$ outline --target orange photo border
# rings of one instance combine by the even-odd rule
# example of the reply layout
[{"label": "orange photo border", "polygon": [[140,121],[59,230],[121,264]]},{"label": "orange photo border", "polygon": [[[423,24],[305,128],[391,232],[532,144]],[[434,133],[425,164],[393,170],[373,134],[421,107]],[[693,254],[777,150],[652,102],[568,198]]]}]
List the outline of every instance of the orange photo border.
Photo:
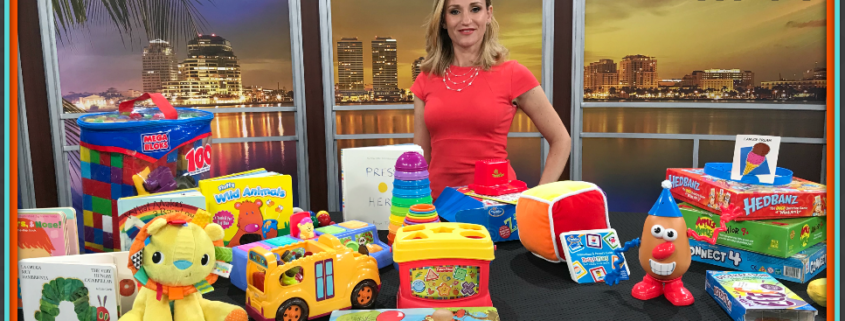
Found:
[{"label": "orange photo border", "polygon": [[[826,153],[827,161],[826,173],[827,189],[827,211],[834,210],[833,215],[827,215],[827,230],[828,236],[827,259],[827,316],[835,316],[836,300],[834,296],[834,285],[836,280],[835,265],[836,243],[831,241],[835,236],[835,210],[834,203],[836,186],[832,185],[835,181],[835,157],[834,96],[835,92],[834,35],[835,11],[834,0],[826,0],[827,4],[826,16],[827,30],[827,103],[826,115],[827,137]],[[16,187],[18,182],[18,83],[18,0],[11,0],[9,5],[10,29],[9,45],[10,55],[9,67],[10,85],[9,97],[10,101],[9,155],[10,165],[10,199],[11,219],[9,223],[10,243],[10,276],[15,279],[18,275],[17,252],[12,244],[17,244],[17,228],[11,228],[13,222],[17,222],[18,191]],[[18,283],[10,280],[10,293],[8,293],[10,301],[10,320],[18,320],[17,297]]]}]

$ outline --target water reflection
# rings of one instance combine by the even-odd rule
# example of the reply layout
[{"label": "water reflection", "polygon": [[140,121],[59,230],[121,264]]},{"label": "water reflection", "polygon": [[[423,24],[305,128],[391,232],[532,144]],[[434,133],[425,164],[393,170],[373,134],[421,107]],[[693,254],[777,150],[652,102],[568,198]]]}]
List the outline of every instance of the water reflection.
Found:
[{"label": "water reflection", "polygon": [[[353,134],[375,134],[398,133],[413,133],[414,127],[414,111],[410,109],[402,110],[370,110],[348,111],[336,111],[336,123],[337,133],[342,135]],[[514,117],[510,127],[510,132],[538,132],[538,130],[529,117],[522,110],[518,110]]]}]

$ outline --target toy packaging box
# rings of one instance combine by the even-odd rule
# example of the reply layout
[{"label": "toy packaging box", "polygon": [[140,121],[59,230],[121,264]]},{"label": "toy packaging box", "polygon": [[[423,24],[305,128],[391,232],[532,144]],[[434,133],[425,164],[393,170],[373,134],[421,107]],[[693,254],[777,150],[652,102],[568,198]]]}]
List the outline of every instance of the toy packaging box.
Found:
[{"label": "toy packaging box", "polygon": [[152,194],[140,196],[122,198],[118,200],[119,225],[120,229],[121,247],[122,251],[129,251],[135,237],[141,228],[155,217],[178,211],[186,214],[192,217],[198,209],[206,210],[206,197],[197,189],[190,189],[177,191]]},{"label": "toy packaging box", "polygon": [[[807,218],[792,218],[772,220],[748,221],[732,221],[727,223],[727,230],[719,236],[717,244],[753,252],[784,258],[788,258],[820,242],[824,242],[826,238],[826,222],[824,217],[809,217]],[[706,237],[711,237],[714,229],[720,227],[720,216],[682,202],[679,207],[686,223],[687,227]]]},{"label": "toy packaging box", "polygon": [[722,245],[715,245],[690,239],[690,245],[693,261],[710,264],[730,269],[746,272],[765,272],[776,278],[797,283],[807,283],[814,277],[826,269],[826,252],[827,248],[825,243],[819,243],[788,258],[779,258],[727,247]]},{"label": "toy packaging box", "polygon": [[808,303],[804,301],[796,294],[768,274],[760,272],[754,273],[742,272],[706,271],[705,290],[730,316],[734,320],[738,321],[757,320],[787,320],[812,321],[817,314],[817,310]]},{"label": "toy packaging box", "polygon": [[[373,310],[339,310],[332,312],[331,317],[329,321],[361,321],[365,320],[380,321],[430,321],[435,320],[432,316],[436,310],[441,310],[441,308],[436,309],[432,308],[420,308],[416,309],[395,309]],[[492,307],[482,307],[480,308],[442,308],[450,311],[454,315],[452,320],[461,321],[472,321],[479,320],[500,321],[496,308]]]},{"label": "toy packaging box", "polygon": [[[455,222],[477,224],[485,227],[490,234],[493,242],[519,241],[519,230],[515,218],[516,200],[520,194],[512,194],[497,196],[498,200],[481,197],[465,186],[456,188],[446,187],[434,204],[443,219],[450,222]],[[510,203],[508,199],[514,199]]]},{"label": "toy packaging box", "polygon": [[253,171],[199,181],[199,188],[206,199],[206,209],[212,216],[212,221],[225,229],[224,242],[229,248],[282,235],[289,234],[289,223],[293,208],[292,183],[292,176],[269,172],[260,169]]},{"label": "toy packaging box", "polygon": [[732,204],[740,208],[744,215],[738,218],[737,221],[746,220],[777,219],[784,218],[799,217],[826,216],[826,186],[795,177],[790,184],[779,186],[753,185],[715,178],[704,173],[704,169],[698,168],[668,168],[666,178],[672,182],[672,194],[679,199],[717,214],[721,212],[721,206],[726,206]]},{"label": "toy packaging box", "polygon": [[[606,275],[612,268],[613,264],[618,258],[613,251],[621,246],[618,237],[618,235],[614,229],[601,229],[597,230],[576,231],[561,233],[560,238],[565,242],[564,251],[571,278],[578,283],[592,283],[603,282]],[[623,264],[621,271],[621,280],[627,280],[629,272],[627,264]]]}]

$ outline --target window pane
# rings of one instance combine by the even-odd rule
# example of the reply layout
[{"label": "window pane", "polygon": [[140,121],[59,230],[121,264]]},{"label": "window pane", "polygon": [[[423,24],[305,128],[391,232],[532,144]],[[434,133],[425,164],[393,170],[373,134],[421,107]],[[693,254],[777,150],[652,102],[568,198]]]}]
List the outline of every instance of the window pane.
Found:
[{"label": "window pane", "polygon": [[[781,143],[777,166],[793,170],[794,176],[820,183],[822,166],[822,151],[825,145],[817,144],[789,144]],[[733,157],[734,141],[700,141],[699,146],[699,167],[703,167],[707,162],[732,162]]]},{"label": "window pane", "polygon": [[[336,103],[340,105],[365,104],[407,104],[413,101],[408,91],[419,71],[417,65],[425,55],[425,30],[422,26],[431,10],[432,1],[352,0],[337,0],[331,2],[335,79]],[[500,25],[499,41],[510,50],[510,57],[524,65],[539,79],[541,75],[542,39],[542,0],[521,1],[510,0],[495,2],[495,16]]]},{"label": "window pane", "polygon": [[667,1],[633,2],[606,0],[586,1],[584,61],[584,100],[712,101],[748,102],[780,100],[795,103],[823,103],[825,99],[825,34],[825,1]]},{"label": "window pane", "polygon": [[66,152],[64,154],[68,163],[68,172],[71,191],[71,195],[72,207],[76,210],[77,215],[81,215],[83,209],[82,186],[80,160],[80,153],[77,151],[72,151]]},{"label": "window pane", "polygon": [[778,110],[764,109],[681,109],[659,108],[583,108],[584,124],[584,132],[639,133],[696,134],[729,135],[746,134],[768,135],[788,137],[824,138],[825,111]]},{"label": "window pane", "polygon": [[609,211],[630,212],[646,212],[651,208],[661,192],[660,183],[666,178],[666,169],[680,167],[687,168],[692,166],[693,140],[601,138],[583,138],[583,153],[582,179],[596,184],[607,193]]},{"label": "window pane", "polygon": [[280,142],[221,143],[212,144],[212,163],[211,176],[216,177],[259,168],[292,176],[292,194],[294,206],[298,206],[299,198],[296,141],[282,141]]},{"label": "window pane", "polygon": [[507,147],[508,157],[517,175],[517,179],[527,183],[530,188],[538,185],[542,173],[540,169],[541,165],[541,138],[521,138],[509,137]]},{"label": "window pane", "polygon": [[[106,11],[98,1],[90,7],[88,15],[90,20],[81,27],[65,31],[59,25],[57,41],[61,88],[65,112],[88,112],[114,110],[120,100],[136,97],[145,92],[161,92],[176,106],[199,106],[240,107],[292,105],[292,83],[290,37],[287,1],[269,0],[256,0],[247,2],[227,1],[208,3],[202,2],[186,5],[181,2],[168,3],[168,9],[183,22],[161,26],[161,30],[152,30],[149,38],[139,23],[134,23],[132,35],[120,31],[107,14],[94,14]],[[188,13],[197,22],[198,30],[194,30],[182,15]],[[132,11],[129,19],[133,21],[141,15]]]},{"label": "window pane", "polygon": [[292,136],[296,135],[295,128],[295,112],[272,112],[250,113],[245,112],[243,113],[219,113],[214,115],[214,119],[211,123],[213,138],[259,137],[284,136]]},{"label": "window pane", "polygon": [[[375,134],[398,133],[413,133],[414,125],[414,111],[409,109],[402,110],[371,110],[349,111],[336,111],[336,122],[337,134]],[[538,132],[538,130],[529,117],[520,109],[518,109],[510,128],[510,132]]]}]

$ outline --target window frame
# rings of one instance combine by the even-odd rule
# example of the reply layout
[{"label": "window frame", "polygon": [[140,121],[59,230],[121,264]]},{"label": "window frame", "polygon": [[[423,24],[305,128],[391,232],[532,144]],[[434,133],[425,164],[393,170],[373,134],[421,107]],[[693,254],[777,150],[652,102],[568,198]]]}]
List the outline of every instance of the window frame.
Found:
[{"label": "window frame", "polygon": [[[296,141],[297,180],[299,185],[291,187],[299,190],[299,207],[310,208],[310,185],[307,149],[307,137],[304,80],[301,8],[301,0],[287,0],[289,12],[289,27],[291,46],[291,66],[294,106],[238,108],[212,108],[203,110],[215,113],[295,112],[296,135],[253,137],[243,137],[211,139],[210,144],[229,143]],[[64,120],[80,118],[86,113],[63,113],[58,58],[52,4],[50,0],[38,0],[37,4],[44,61],[45,78],[52,136],[52,145],[54,154],[59,206],[72,206],[72,200],[67,153],[79,150],[79,145],[67,145],[64,126]]]},{"label": "window frame", "polygon": [[[586,0],[573,0],[574,7],[573,14],[573,28],[572,95],[571,99],[572,113],[571,135],[572,139],[571,174],[573,180],[582,180],[583,150],[583,138],[660,139],[693,140],[693,168],[704,167],[698,161],[700,141],[735,141],[735,135],[692,134],[648,133],[617,133],[583,132],[583,114],[584,108],[635,108],[640,107],[681,109],[685,108],[696,109],[736,109],[824,111],[828,108],[826,104],[747,103],[674,102],[585,102],[583,98],[584,94],[585,40],[585,24]],[[825,126],[823,137],[819,138],[789,137],[781,137],[781,143],[811,144],[822,145],[821,183],[825,185],[826,171],[826,139],[828,134]]]},{"label": "window frame", "polygon": [[[334,49],[332,23],[331,0],[319,0],[320,27],[324,112],[325,125],[328,211],[336,212],[341,210],[341,202],[339,174],[340,166],[338,162],[337,140],[366,139],[382,139],[413,138],[413,133],[369,134],[337,134],[336,121],[336,111],[384,110],[402,110],[413,109],[413,104],[377,105],[337,105],[335,101],[334,82]],[[542,0],[542,40],[541,87],[545,91],[549,101],[553,103],[552,96],[554,30],[554,0]],[[512,133],[507,137],[526,138],[540,138],[541,163],[539,168],[542,174],[550,145],[539,132],[523,133]]]}]

